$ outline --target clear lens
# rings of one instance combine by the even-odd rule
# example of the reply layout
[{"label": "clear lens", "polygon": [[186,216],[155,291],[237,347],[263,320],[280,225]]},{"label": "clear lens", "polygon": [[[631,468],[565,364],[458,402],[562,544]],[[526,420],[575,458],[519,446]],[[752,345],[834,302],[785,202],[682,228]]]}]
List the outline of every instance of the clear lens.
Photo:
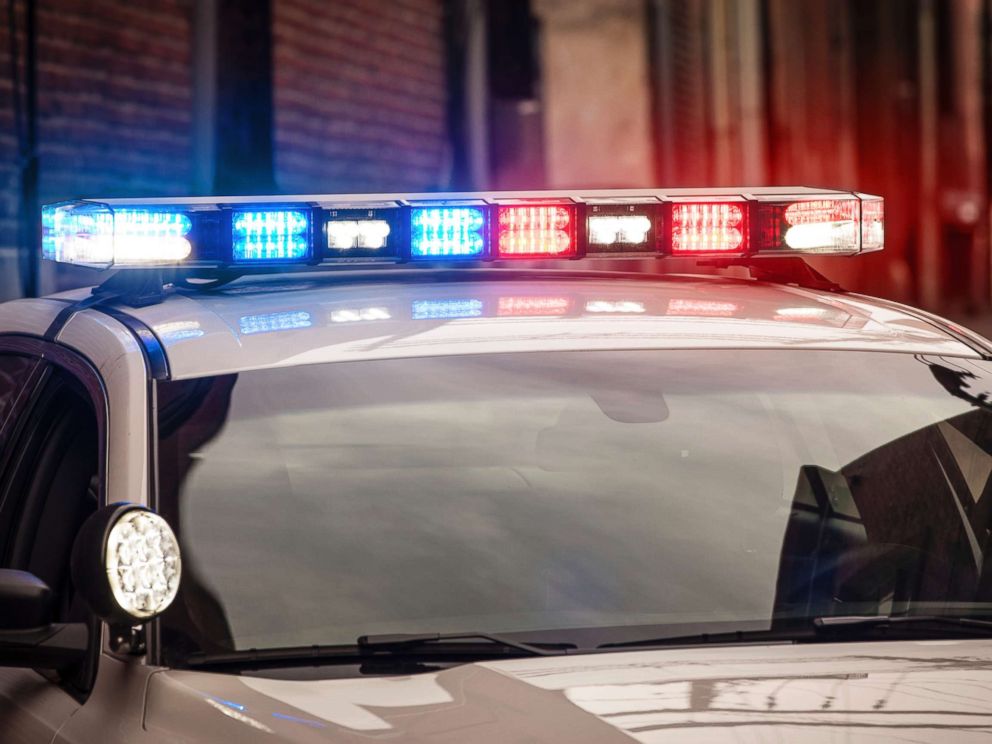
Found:
[{"label": "clear lens", "polygon": [[862,251],[871,251],[883,249],[884,244],[884,203],[882,199],[870,198],[863,198],[862,203]]},{"label": "clear lens", "polygon": [[303,260],[308,258],[310,219],[306,212],[298,210],[267,210],[263,211],[243,211],[234,213],[232,220],[232,254],[236,262],[271,262]]},{"label": "clear lens", "polygon": [[456,207],[452,208],[413,208],[411,212],[411,252],[413,258],[431,258],[435,257],[458,258],[482,257],[485,245],[484,233],[485,223],[485,210],[479,207]]},{"label": "clear lens", "polygon": [[597,215],[589,217],[588,222],[590,243],[609,246],[614,244],[637,245],[645,243],[651,227],[651,220],[645,215]]},{"label": "clear lens", "polygon": [[744,233],[744,206],[736,203],[682,203],[673,206],[672,219],[672,255],[713,254],[740,253],[746,252],[747,247]]},{"label": "clear lens", "polygon": [[858,202],[853,200],[813,200],[793,203],[784,210],[784,217],[787,227],[784,236],[785,245],[792,249],[812,253],[836,253],[856,252],[858,248]]},{"label": "clear lens", "polygon": [[498,210],[498,254],[500,258],[517,258],[566,257],[575,254],[573,208],[561,206],[535,206],[531,207],[501,206]]},{"label": "clear lens", "polygon": [[387,238],[390,233],[390,224],[384,220],[342,220],[327,222],[328,248],[339,249],[345,250],[355,248],[379,249],[385,247]]},{"label": "clear lens", "polygon": [[142,619],[152,617],[164,611],[172,602],[178,591],[181,573],[181,562],[178,542],[167,522],[157,514],[143,509],[134,509],[124,513],[110,530],[106,547],[106,570],[114,598],[120,608],[133,617]]},{"label": "clear lens", "polygon": [[125,209],[111,210],[103,205],[91,204],[77,204],[44,207],[42,216],[43,244],[43,258],[61,262],[102,267],[179,263],[191,255],[191,245],[186,236],[191,231],[192,224],[189,216],[181,212],[144,209]]}]

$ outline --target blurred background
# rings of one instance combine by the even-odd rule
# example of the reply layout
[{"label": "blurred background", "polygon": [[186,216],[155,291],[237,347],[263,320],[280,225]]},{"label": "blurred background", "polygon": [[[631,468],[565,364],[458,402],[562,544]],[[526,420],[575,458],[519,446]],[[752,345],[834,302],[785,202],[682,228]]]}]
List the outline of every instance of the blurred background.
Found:
[{"label": "blurred background", "polygon": [[886,251],[857,259],[823,259],[818,267],[845,285],[954,315],[987,317],[992,303],[989,194],[992,177],[992,0],[308,0],[0,0],[0,300],[95,281],[90,273],[59,273],[36,262],[39,203],[77,197],[592,187],[794,185],[833,187],[883,195],[886,200]]}]

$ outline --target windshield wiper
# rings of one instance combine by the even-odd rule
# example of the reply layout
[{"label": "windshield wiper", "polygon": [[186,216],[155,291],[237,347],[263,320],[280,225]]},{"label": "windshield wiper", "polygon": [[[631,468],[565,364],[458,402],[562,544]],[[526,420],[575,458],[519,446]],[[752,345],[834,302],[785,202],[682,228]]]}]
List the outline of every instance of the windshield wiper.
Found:
[{"label": "windshield wiper", "polygon": [[941,625],[958,628],[967,628],[986,631],[992,635],[992,621],[961,617],[934,615],[855,615],[851,616],[825,616],[814,618],[813,623],[814,627],[821,630],[855,628],[875,628],[885,626],[918,625]]},{"label": "windshield wiper", "polygon": [[897,633],[901,628],[923,630],[938,628],[964,630],[971,636],[992,637],[992,620],[982,620],[962,617],[931,615],[854,615],[850,616],[825,616],[813,618],[808,625],[795,625],[767,630],[736,631],[650,638],[600,644],[598,649],[690,645],[711,645],[753,643],[803,643],[867,637],[872,638],[884,637],[890,628]]},{"label": "windshield wiper", "polygon": [[435,660],[464,660],[509,657],[559,655],[577,647],[570,643],[553,643],[537,645],[519,642],[497,635],[478,632],[455,633],[369,635],[360,637],[355,645],[309,646],[240,650],[215,653],[194,653],[185,658],[185,666],[193,668],[215,668],[236,667],[253,668],[308,664],[359,664],[384,658],[418,660],[429,658]]},{"label": "windshield wiper", "polygon": [[400,634],[366,635],[358,638],[358,645],[362,648],[378,650],[397,650],[431,644],[454,644],[444,647],[457,649],[459,643],[466,641],[481,641],[532,656],[541,656],[558,655],[577,648],[576,644],[566,643],[542,644],[538,645],[515,641],[500,635],[478,632],[463,632],[465,633]]}]

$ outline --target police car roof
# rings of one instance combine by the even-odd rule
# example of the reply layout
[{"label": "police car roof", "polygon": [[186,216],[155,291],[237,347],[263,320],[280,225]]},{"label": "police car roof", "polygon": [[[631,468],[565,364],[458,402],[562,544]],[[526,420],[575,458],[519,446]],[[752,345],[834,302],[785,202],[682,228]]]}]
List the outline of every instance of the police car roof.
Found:
[{"label": "police car roof", "polygon": [[173,380],[299,364],[430,356],[517,352],[639,349],[770,348],[883,351],[980,357],[964,336],[909,308],[861,296],[722,277],[493,269],[401,270],[272,276],[242,279],[218,290],[174,294],[160,304],[125,311],[151,328],[164,347]]}]

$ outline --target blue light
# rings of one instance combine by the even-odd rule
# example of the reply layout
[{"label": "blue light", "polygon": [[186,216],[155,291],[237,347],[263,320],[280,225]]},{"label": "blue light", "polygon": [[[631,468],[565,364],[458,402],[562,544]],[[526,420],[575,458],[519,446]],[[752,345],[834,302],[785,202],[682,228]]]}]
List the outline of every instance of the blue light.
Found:
[{"label": "blue light", "polygon": [[240,712],[244,712],[246,709],[245,705],[211,695],[207,695],[208,698],[227,707]]},{"label": "blue light", "polygon": [[112,210],[102,204],[47,205],[42,212],[42,255],[46,259],[67,263],[87,264],[100,266],[174,264],[188,258],[191,252],[191,244],[186,238],[192,227],[191,217],[181,212],[157,209],[124,209]]},{"label": "blue light", "polygon": [[158,324],[153,328],[154,333],[161,339],[162,343],[168,346],[183,341],[203,337],[205,332],[197,321],[171,321]]},{"label": "blue light", "polygon": [[309,256],[310,244],[310,218],[306,212],[298,210],[266,210],[262,211],[239,211],[234,213],[232,220],[233,259],[237,262],[270,262],[305,260]]},{"label": "blue light", "polygon": [[326,724],[313,720],[290,715],[278,712],[273,712],[271,715],[275,718],[291,722],[305,725],[312,728],[317,728],[319,729],[326,728]]},{"label": "blue light", "polygon": [[191,230],[192,224],[188,215],[178,212],[161,211],[140,209],[116,209],[113,214],[113,228],[116,233],[131,236],[185,236]]},{"label": "blue light", "polygon": [[452,299],[450,300],[421,300],[412,302],[412,318],[416,320],[439,319],[450,319],[482,316],[483,304],[480,299]]},{"label": "blue light", "polygon": [[480,257],[483,253],[485,245],[484,231],[485,223],[485,213],[482,207],[455,207],[435,208],[412,208],[411,213],[411,253],[413,258],[433,258],[437,257],[460,258]]},{"label": "blue light", "polygon": [[312,319],[310,313],[302,311],[293,311],[244,316],[239,319],[239,326],[241,335],[248,335],[306,328],[312,327]]}]

